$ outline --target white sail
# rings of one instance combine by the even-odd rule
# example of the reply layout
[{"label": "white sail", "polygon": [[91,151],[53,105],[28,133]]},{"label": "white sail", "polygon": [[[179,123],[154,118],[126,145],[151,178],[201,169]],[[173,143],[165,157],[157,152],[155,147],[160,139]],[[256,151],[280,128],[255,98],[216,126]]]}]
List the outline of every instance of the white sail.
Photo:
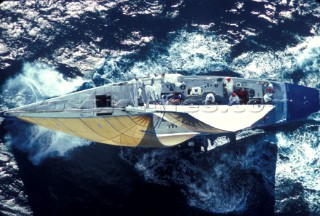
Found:
[{"label": "white sail", "polygon": [[[273,105],[263,104],[265,105],[237,105],[231,106],[225,105],[203,106],[172,106],[168,105],[164,106],[155,105],[151,107],[154,111],[159,111],[158,116],[161,116],[161,113],[165,113],[164,118],[169,121],[177,125],[182,126],[189,128],[194,125],[193,130],[197,131],[206,132],[221,132],[225,131],[234,132],[253,126],[256,122],[264,118],[270,111],[274,109]],[[192,117],[199,121],[191,120],[190,121],[190,117]],[[186,116],[182,116],[182,114],[186,114],[190,116],[189,118]]]}]

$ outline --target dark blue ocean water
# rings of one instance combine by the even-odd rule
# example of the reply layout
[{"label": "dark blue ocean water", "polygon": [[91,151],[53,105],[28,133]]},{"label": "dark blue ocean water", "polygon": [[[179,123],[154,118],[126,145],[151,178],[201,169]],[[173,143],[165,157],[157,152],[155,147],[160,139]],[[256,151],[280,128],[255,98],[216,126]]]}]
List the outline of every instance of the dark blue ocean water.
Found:
[{"label": "dark blue ocean water", "polygon": [[[107,0],[81,2],[73,1],[20,1],[0,2],[0,52],[1,88],[0,105],[3,110],[78,90],[154,73],[173,72],[189,75],[221,72],[251,78],[270,78],[320,88],[320,4],[314,0],[295,1],[291,0],[249,0],[245,1],[217,0],[143,0],[125,1]],[[198,147],[213,141],[218,137],[203,137],[196,140],[197,148],[185,146],[167,149],[136,149],[109,146],[90,142],[19,122],[4,122],[1,129],[0,164],[0,213],[4,215],[126,215],[130,214],[151,215],[320,215],[319,151],[319,113],[315,113],[309,120],[258,131],[246,131],[237,135],[236,140],[205,152]]]}]

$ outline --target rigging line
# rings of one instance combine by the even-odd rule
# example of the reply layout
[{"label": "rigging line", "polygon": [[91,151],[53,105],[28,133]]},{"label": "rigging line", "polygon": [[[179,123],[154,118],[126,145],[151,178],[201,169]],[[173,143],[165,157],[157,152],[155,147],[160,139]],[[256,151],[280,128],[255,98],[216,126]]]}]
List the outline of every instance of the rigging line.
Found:
[{"label": "rigging line", "polygon": [[164,104],[160,104],[163,106],[163,112],[164,110],[162,118],[164,117],[165,112],[165,108]]},{"label": "rigging line", "polygon": [[[144,127],[142,125],[138,124],[133,120],[132,121],[131,116],[128,116],[129,119],[133,122],[133,126],[129,127],[128,126],[126,132],[130,131],[132,129],[137,126],[142,127]],[[124,134],[127,136],[129,135]]]},{"label": "rigging line", "polygon": [[163,116],[160,118],[159,116],[155,125],[155,128],[160,127],[161,121],[163,120]]},{"label": "rigging line", "polygon": [[108,111],[117,110],[121,110],[124,108],[118,108],[114,107],[110,108],[103,107],[101,108],[80,109],[73,109],[55,110],[39,110],[35,111],[29,110],[20,110],[14,111],[16,110],[9,110],[5,112],[12,113],[40,113],[59,112],[95,112],[104,110]]},{"label": "rigging line", "polygon": [[164,112],[163,110],[162,115],[159,119],[158,117],[158,123],[157,121],[156,127],[160,127],[161,123],[164,119],[165,114],[165,110]]},{"label": "rigging line", "polygon": [[85,122],[80,118],[78,119],[84,124],[92,131],[94,131],[92,132],[101,138],[106,139],[108,139],[104,137],[99,134],[93,129]]},{"label": "rigging line", "polygon": [[[107,119],[108,118],[103,118],[112,128],[120,134],[120,135],[118,136],[123,135],[127,136],[125,133],[121,132],[113,126],[114,125],[110,123]],[[117,137],[116,135],[114,138]],[[133,138],[133,137],[132,136],[132,138]]]},{"label": "rigging line", "polygon": [[[136,103],[135,99],[135,95],[134,97],[135,93],[136,95],[135,88],[133,85],[133,90],[132,92],[129,90],[131,102],[133,105],[134,107],[135,105],[135,101]],[[133,95],[132,93],[133,92]]]},{"label": "rigging line", "polygon": [[158,118],[158,122],[155,124],[155,128],[160,127],[161,123],[164,119],[165,113],[165,108],[164,104],[161,103],[160,106],[162,105],[163,108],[162,117]]},{"label": "rigging line", "polygon": [[[75,134],[84,139],[88,139],[87,138],[78,133],[66,125],[65,126],[64,122],[60,121],[60,119],[56,118],[56,121],[60,124],[64,126],[64,128],[68,129],[71,133]],[[63,132],[65,131],[61,130],[59,130]]]},{"label": "rigging line", "polygon": [[133,123],[137,125],[142,126],[139,122],[138,124],[137,121],[136,121],[131,118],[133,116],[127,116]]}]

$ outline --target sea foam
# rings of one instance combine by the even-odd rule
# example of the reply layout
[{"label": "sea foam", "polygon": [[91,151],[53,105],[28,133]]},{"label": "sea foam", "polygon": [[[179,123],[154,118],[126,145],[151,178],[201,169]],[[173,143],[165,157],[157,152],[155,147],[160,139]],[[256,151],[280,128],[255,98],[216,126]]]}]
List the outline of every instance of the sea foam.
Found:
[{"label": "sea foam", "polygon": [[[10,108],[15,107],[43,100],[55,96],[66,94],[76,90],[85,80],[79,77],[72,79],[64,78],[63,75],[53,68],[43,63],[25,63],[20,74],[15,77],[9,79],[2,87],[2,106]],[[15,123],[8,124],[8,132],[4,140],[6,145],[16,147],[27,152],[31,160],[34,164],[38,164],[45,158],[49,156],[64,156],[70,150],[76,147],[91,144],[88,141],[37,126],[30,125],[23,123]]]}]

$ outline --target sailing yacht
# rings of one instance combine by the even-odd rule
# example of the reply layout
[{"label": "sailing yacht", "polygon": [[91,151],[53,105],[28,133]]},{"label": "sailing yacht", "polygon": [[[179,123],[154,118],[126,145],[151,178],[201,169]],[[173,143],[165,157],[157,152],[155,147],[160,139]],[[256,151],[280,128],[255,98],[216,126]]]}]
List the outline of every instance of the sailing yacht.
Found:
[{"label": "sailing yacht", "polygon": [[233,133],[248,129],[261,128],[272,125],[281,124],[306,118],[311,114],[320,110],[319,100],[320,96],[318,89],[270,80],[250,79],[235,77],[213,76],[185,76],[178,74],[162,74],[157,76],[150,76],[141,78],[137,77],[129,81],[114,83],[77,92],[41,101],[1,112],[1,117],[8,120],[19,120],[78,137],[97,142],[111,145],[137,147],[172,147],[191,139],[197,136],[224,133]]}]

